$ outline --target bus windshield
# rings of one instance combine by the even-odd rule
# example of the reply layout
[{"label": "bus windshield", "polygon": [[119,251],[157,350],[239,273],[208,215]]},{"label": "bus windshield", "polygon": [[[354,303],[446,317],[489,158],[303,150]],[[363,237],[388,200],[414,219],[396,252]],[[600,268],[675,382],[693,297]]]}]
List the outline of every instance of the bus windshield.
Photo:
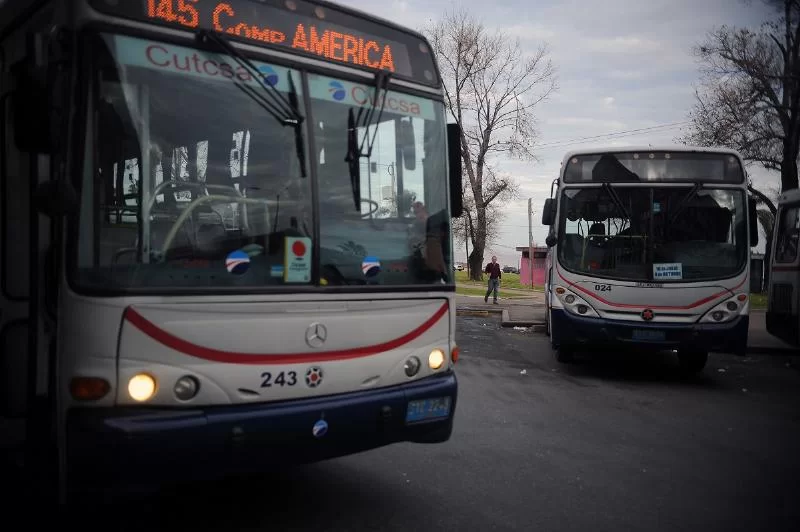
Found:
[{"label": "bus windshield", "polygon": [[606,184],[599,187],[570,187],[562,191],[559,226],[558,259],[564,267],[575,272],[611,279],[654,282],[714,280],[731,277],[743,270],[750,250],[746,222],[746,198],[743,190],[713,188],[696,185],[692,187],[635,187]]},{"label": "bus windshield", "polygon": [[[79,286],[117,290],[263,288],[357,285],[362,286],[441,284],[452,281],[443,107],[440,102],[396,92],[378,93],[369,82],[361,84],[320,76],[277,64],[252,61],[255,73],[235,58],[214,52],[118,35],[101,35],[94,38],[90,116],[81,193],[81,213],[76,238],[76,273]],[[353,164],[348,162],[348,129],[353,130],[359,145],[366,134],[368,141]],[[274,102],[280,112],[271,112],[262,101]],[[300,129],[293,126],[296,116],[303,120]],[[347,120],[351,114],[359,119],[353,124]]]}]

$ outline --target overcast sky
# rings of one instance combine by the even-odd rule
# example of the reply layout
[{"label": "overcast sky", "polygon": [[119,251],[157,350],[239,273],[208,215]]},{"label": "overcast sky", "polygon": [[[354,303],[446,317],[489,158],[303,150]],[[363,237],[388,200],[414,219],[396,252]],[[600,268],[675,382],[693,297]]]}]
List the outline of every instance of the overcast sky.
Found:
[{"label": "overcast sky", "polygon": [[[524,49],[532,51],[545,41],[550,47],[550,56],[558,70],[559,90],[536,111],[540,136],[537,162],[506,160],[498,161],[499,170],[512,176],[519,185],[521,198],[504,204],[506,214],[498,238],[487,247],[486,257],[496,254],[502,264],[519,265],[519,256],[514,248],[528,244],[527,198],[533,198],[534,213],[533,236],[535,242],[543,244],[547,229],[540,223],[541,206],[549,194],[551,180],[557,177],[561,160],[567,150],[605,145],[642,145],[673,142],[681,132],[678,125],[637,134],[592,142],[566,143],[574,139],[684,122],[694,101],[694,88],[700,73],[691,49],[711,29],[720,24],[757,27],[768,13],[761,0],[727,0],[561,0],[463,0],[458,3],[481,20],[488,27],[519,38]],[[416,29],[439,18],[456,4],[446,0],[338,0],[342,3]],[[752,166],[749,170],[758,188],[779,187],[779,175]],[[457,244],[456,261],[464,260],[465,246]]]}]

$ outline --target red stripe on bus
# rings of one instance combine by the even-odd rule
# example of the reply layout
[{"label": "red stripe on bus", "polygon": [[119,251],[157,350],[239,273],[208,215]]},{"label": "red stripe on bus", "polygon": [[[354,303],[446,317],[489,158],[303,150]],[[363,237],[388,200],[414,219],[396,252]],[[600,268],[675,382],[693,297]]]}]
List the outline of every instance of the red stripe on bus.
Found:
[{"label": "red stripe on bus", "polygon": [[653,305],[653,306],[633,304],[616,303],[609,301],[582,287],[566,279],[559,271],[559,277],[572,287],[580,291],[609,306],[621,308],[653,309],[668,310],[688,310],[702,305],[738,289],[745,283],[746,277],[740,284],[729,290],[725,290],[699,300],[689,305],[677,306],[673,306]]},{"label": "red stripe on bus", "polygon": [[419,337],[434,326],[449,311],[448,303],[444,303],[431,317],[419,326],[405,335],[384,343],[351,349],[336,350],[311,353],[281,353],[275,354],[230,352],[201,346],[182,339],[162,329],[145,318],[133,308],[126,308],[125,319],[149,337],[167,347],[190,356],[216,362],[234,364],[274,364],[307,363],[353,359],[369,356],[401,347]]}]

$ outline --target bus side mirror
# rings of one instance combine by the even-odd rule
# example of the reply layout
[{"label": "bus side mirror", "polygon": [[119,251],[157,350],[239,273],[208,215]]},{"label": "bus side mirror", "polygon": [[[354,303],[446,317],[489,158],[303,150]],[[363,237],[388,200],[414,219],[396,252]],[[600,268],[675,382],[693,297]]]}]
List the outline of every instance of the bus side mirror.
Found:
[{"label": "bus side mirror", "polygon": [[755,199],[751,197],[748,198],[749,216],[750,223],[749,228],[750,232],[749,236],[750,240],[750,246],[753,247],[757,246],[759,242],[759,223],[757,213],[757,208]]},{"label": "bus side mirror", "polygon": [[10,96],[11,121],[13,125],[14,135],[14,141],[19,151],[29,153],[51,153],[52,149],[50,135],[47,127],[50,123],[50,111],[44,72],[42,68],[31,65],[28,59],[24,59],[11,67],[14,88]]},{"label": "bus side mirror", "polygon": [[457,124],[447,124],[447,136],[448,158],[451,212],[451,216],[455,218],[461,217],[463,213],[463,193],[462,170],[461,139],[461,127]]},{"label": "bus side mirror", "polygon": [[26,56],[9,68],[13,85],[10,108],[12,113],[11,121],[14,129],[14,141],[19,151],[28,153],[51,154],[58,150],[63,139],[58,133],[58,124],[63,120],[65,110],[61,104],[63,100],[65,76],[64,65],[56,61],[57,55],[53,50],[61,45],[62,34],[55,32],[55,38],[50,35],[42,33],[32,33],[27,36]]},{"label": "bus side mirror", "polygon": [[557,241],[557,240],[556,236],[551,234],[547,236],[545,242],[547,246],[551,248],[556,245]]},{"label": "bus side mirror", "polygon": [[554,221],[555,214],[554,210],[554,201],[551,197],[545,200],[544,207],[542,213],[542,224],[548,226],[553,225]]},{"label": "bus side mirror", "polygon": [[60,181],[48,181],[40,183],[35,191],[34,200],[34,204],[37,211],[51,218],[57,218],[63,216],[68,216],[77,213],[79,206],[78,196],[75,190],[68,182]]},{"label": "bus side mirror", "polygon": [[26,52],[24,58],[9,67],[12,85],[10,108],[11,112],[10,120],[14,129],[14,142],[20,152],[50,154],[54,152],[60,139],[52,134],[54,121],[54,101],[56,97],[56,67],[48,59],[50,38],[42,33],[32,33],[27,35]]}]

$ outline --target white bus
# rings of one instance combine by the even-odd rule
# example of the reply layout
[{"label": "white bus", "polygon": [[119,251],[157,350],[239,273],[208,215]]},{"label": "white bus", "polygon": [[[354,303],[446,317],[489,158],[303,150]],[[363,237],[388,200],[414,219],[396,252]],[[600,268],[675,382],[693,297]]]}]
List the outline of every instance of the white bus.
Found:
[{"label": "white bus", "polygon": [[52,479],[60,502],[99,485],[103,490],[157,485],[159,481],[327,459],[399,442],[439,443],[450,439],[457,399],[455,321],[451,218],[461,213],[461,174],[458,126],[446,124],[441,80],[431,48],[422,35],[374,17],[326,2],[303,0],[7,0],[0,5],[0,218],[2,233],[0,344],[0,424],[25,430],[19,439],[3,429],[2,452],[20,457],[28,479]]},{"label": "white bus", "polygon": [[798,250],[800,246],[800,189],[793,189],[785,192],[780,196],[777,211],[775,232],[772,243],[769,268],[768,309],[766,315],[766,325],[769,333],[792,345],[800,347],[800,254]]},{"label": "white bus", "polygon": [[564,157],[555,196],[545,201],[542,223],[552,227],[547,242],[552,256],[547,285],[547,327],[559,361],[568,362],[576,350],[607,346],[676,351],[682,367],[693,373],[705,367],[709,351],[743,353],[746,348],[749,322],[749,293],[750,249],[758,240],[754,201],[748,196],[746,175],[740,155],[729,150],[677,147],[628,148],[576,151]]}]

